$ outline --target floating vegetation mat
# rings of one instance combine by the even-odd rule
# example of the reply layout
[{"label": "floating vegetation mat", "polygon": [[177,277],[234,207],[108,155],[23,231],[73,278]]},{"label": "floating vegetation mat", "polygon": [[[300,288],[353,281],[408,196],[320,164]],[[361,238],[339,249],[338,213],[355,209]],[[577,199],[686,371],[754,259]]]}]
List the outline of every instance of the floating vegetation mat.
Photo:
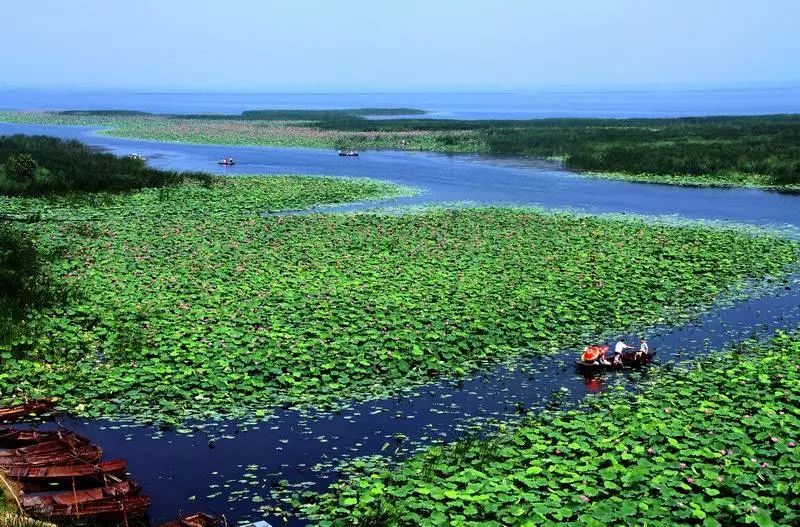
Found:
[{"label": "floating vegetation mat", "polygon": [[588,400],[580,410],[543,411],[506,432],[445,446],[435,446],[389,470],[375,462],[361,462],[354,477],[333,485],[334,491],[317,499],[303,493],[307,505],[297,504],[320,526],[367,525],[654,525],[726,525],[791,526],[800,523],[800,483],[800,368],[797,363],[800,341],[796,335],[781,335],[768,344],[750,344],[700,359],[681,368],[662,368],[648,381],[641,379],[638,395],[620,388]]},{"label": "floating vegetation mat", "polygon": [[472,209],[399,216],[345,215],[260,216],[260,212],[371,198],[401,191],[385,183],[307,177],[234,178],[209,188],[196,185],[118,195],[51,200],[3,199],[3,206],[11,212],[37,214],[41,221],[25,225],[41,251],[54,256],[48,271],[69,291],[69,302],[30,314],[25,334],[2,347],[7,362],[0,377],[5,392],[62,396],[65,409],[86,417],[129,415],[139,420],[178,423],[184,420],[266,416],[276,407],[333,408],[353,399],[379,398],[444,377],[462,377],[486,364],[528,353],[544,355],[616,332],[679,320],[746,279],[780,274],[798,255],[794,242],[730,230],[661,225],[522,210]]}]

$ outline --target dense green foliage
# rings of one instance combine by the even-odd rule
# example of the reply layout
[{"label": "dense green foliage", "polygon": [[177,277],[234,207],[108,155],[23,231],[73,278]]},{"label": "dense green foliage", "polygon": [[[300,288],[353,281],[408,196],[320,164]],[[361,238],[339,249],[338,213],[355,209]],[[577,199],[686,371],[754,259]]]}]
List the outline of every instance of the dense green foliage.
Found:
[{"label": "dense green foliage", "polygon": [[767,176],[772,185],[800,184],[800,116],[792,115],[773,116],[685,118],[675,119],[554,119],[523,121],[440,122],[435,120],[322,122],[317,127],[353,131],[394,131],[417,130],[434,131],[471,129],[479,132],[488,152],[495,154],[529,156],[564,157],[568,167],[583,170],[662,175],[716,176],[723,181],[727,174],[738,173]]},{"label": "dense green foliage", "polygon": [[579,170],[621,175],[630,179],[668,183],[712,185],[800,186],[800,115],[658,119],[551,119],[516,121],[477,121],[422,119],[368,120],[354,110],[332,111],[268,111],[244,112],[241,116],[133,116],[85,113],[77,115],[3,113],[0,119],[18,122],[39,122],[111,126],[111,135],[171,141],[287,146],[383,148],[563,158],[567,167]]},{"label": "dense green foliage", "polygon": [[[223,179],[210,188],[194,185],[79,200],[4,199],[3,207],[14,212],[39,211],[42,221],[29,229],[42,249],[63,254],[50,270],[77,298],[66,305],[43,310],[31,317],[27,337],[2,348],[17,359],[0,376],[1,386],[64,397],[65,404],[88,416],[121,412],[157,418],[267,410],[279,404],[328,405],[344,398],[382,395],[444,374],[460,375],[480,362],[514,356],[532,348],[540,352],[578,344],[581,339],[664,321],[713,300],[724,288],[746,277],[778,273],[797,257],[795,244],[766,237],[752,237],[735,231],[666,226],[516,210],[465,210],[401,216],[353,215],[315,215],[261,218],[258,211],[371,197],[392,190],[389,185],[370,182],[296,177]],[[587,311],[586,305],[603,305],[604,309]]]},{"label": "dense green foliage", "polygon": [[31,155],[26,153],[16,153],[10,155],[5,161],[2,166],[5,175],[10,181],[20,185],[25,185],[30,183],[34,178],[38,169],[38,165]]},{"label": "dense green foliage", "polygon": [[175,185],[189,179],[210,183],[211,177],[206,174],[165,171],[147,167],[142,160],[118,157],[93,151],[85,145],[76,141],[66,141],[51,137],[15,135],[11,136],[0,136],[0,193],[8,195],[39,195],[80,191],[124,191],[134,189]]},{"label": "dense green foliage", "polygon": [[46,265],[46,259],[37,250],[25,234],[13,225],[0,223],[0,342],[7,343],[19,338],[23,338],[21,323],[32,308],[43,308],[54,303],[59,296],[41,269]]},{"label": "dense green foliage", "polygon": [[689,369],[662,370],[636,397],[625,391],[601,395],[581,411],[546,411],[491,439],[475,440],[445,447],[432,447],[391,471],[378,471],[335,485],[335,491],[306,509],[320,526],[384,525],[401,526],[451,525],[456,526],[637,526],[668,527],[677,525],[728,526],[750,525],[791,527],[800,524],[800,372],[797,362],[800,340],[782,335],[769,345],[747,347],[740,353],[719,353],[698,361]]}]

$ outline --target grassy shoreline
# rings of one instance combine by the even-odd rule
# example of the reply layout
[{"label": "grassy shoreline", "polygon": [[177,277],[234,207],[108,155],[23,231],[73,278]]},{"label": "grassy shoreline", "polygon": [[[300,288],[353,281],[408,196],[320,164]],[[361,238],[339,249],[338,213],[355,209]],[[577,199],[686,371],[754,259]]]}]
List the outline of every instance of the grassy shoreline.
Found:
[{"label": "grassy shoreline", "polygon": [[0,112],[0,121],[37,124],[85,125],[107,128],[99,133],[112,136],[173,142],[326,148],[388,149],[459,153],[470,153],[562,159],[566,167],[581,173],[598,174],[606,178],[696,186],[741,186],[796,191],[800,183],[800,115],[657,119],[549,119],[522,121],[470,121],[423,119],[365,119],[359,110],[339,111],[248,111],[239,116],[221,115],[180,116],[107,111],[58,113]]},{"label": "grassy shoreline", "polygon": [[800,184],[776,185],[770,182],[770,179],[764,176],[748,174],[731,174],[725,177],[701,176],[689,176],[677,174],[671,175],[641,174],[612,173],[604,172],[579,172],[581,176],[592,178],[664,185],[703,188],[740,188],[764,190],[795,194],[800,194]]}]

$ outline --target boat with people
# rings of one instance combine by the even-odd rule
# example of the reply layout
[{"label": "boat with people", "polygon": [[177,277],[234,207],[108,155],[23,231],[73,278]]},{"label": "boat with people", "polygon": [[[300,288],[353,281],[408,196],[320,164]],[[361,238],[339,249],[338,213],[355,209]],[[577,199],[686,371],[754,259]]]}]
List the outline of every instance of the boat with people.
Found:
[{"label": "boat with people", "polygon": [[356,150],[350,149],[344,150],[340,149],[338,150],[338,154],[339,156],[348,157],[355,157],[359,156],[359,152]]},{"label": "boat with people", "polygon": [[579,358],[575,360],[576,370],[581,373],[596,373],[600,372],[640,367],[651,363],[657,353],[653,351],[648,353],[630,352],[622,353],[621,360],[617,362],[610,360],[603,362],[598,361],[588,362],[584,361]]},{"label": "boat with people", "polygon": [[232,157],[227,157],[219,160],[218,163],[219,165],[228,166],[232,166],[236,164],[236,163]]}]

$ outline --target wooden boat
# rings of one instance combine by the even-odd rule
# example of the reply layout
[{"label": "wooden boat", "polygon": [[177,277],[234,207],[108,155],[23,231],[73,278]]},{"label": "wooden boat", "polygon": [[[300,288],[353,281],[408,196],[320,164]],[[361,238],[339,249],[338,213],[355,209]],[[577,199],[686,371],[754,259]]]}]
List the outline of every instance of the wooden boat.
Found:
[{"label": "wooden boat", "polygon": [[0,463],[4,459],[29,455],[34,454],[41,454],[63,452],[90,444],[89,440],[70,432],[60,432],[55,432],[55,437],[45,436],[45,440],[27,446],[11,449],[0,450]]},{"label": "wooden boat", "polygon": [[41,399],[28,402],[20,405],[8,407],[0,407],[0,421],[11,421],[34,415],[40,415],[52,411],[55,406],[55,402],[51,399]]},{"label": "wooden boat", "polygon": [[51,510],[48,516],[49,520],[68,519],[73,519],[81,517],[108,518],[129,518],[143,516],[147,511],[150,506],[150,498],[147,496],[130,496],[119,498],[111,498],[95,501],[80,505],[70,506],[60,506]]},{"label": "wooden boat", "polygon": [[59,432],[30,430],[9,428],[0,428],[0,449],[14,449],[44,442],[57,438]]},{"label": "wooden boat", "polygon": [[32,508],[25,511],[34,517],[49,521],[57,521],[75,520],[83,518],[118,518],[127,519],[144,515],[150,505],[150,498],[142,495],[130,495],[126,496],[107,497],[82,503],[71,503],[67,501],[62,502],[55,500],[42,507]]},{"label": "wooden boat", "polygon": [[201,512],[162,524],[158,527],[222,527],[226,524],[224,518],[214,515]]},{"label": "wooden boat", "polygon": [[219,160],[218,163],[219,165],[228,166],[232,166],[236,164],[236,162],[232,160],[228,160],[224,159],[223,160]]},{"label": "wooden boat", "polygon": [[31,467],[10,467],[5,472],[5,476],[9,479],[25,483],[43,483],[47,484],[65,482],[71,483],[76,481],[80,483],[86,480],[102,480],[107,476],[118,477],[123,475],[127,467],[125,460],[112,460],[95,464],[86,464],[55,466]]},{"label": "wooden boat", "polygon": [[51,494],[29,495],[21,496],[21,507],[26,510],[43,511],[48,511],[56,505],[69,506],[79,505],[111,498],[120,498],[139,494],[141,488],[137,483],[130,481],[121,481],[110,485],[83,490],[73,490]]},{"label": "wooden boat", "polygon": [[339,150],[338,152],[339,156],[350,157],[355,157],[359,156],[359,152],[355,150]]},{"label": "wooden boat", "polygon": [[656,354],[654,351],[637,358],[635,353],[622,353],[622,364],[596,364],[586,363],[577,358],[575,361],[576,370],[581,373],[596,373],[604,371],[617,370],[625,368],[639,367],[647,364],[651,362]]},{"label": "wooden boat", "polygon": [[99,447],[90,444],[84,445],[64,451],[24,454],[13,456],[0,458],[0,468],[7,469],[15,467],[40,467],[66,465],[88,464],[94,464],[98,463],[102,455],[102,451]]}]

